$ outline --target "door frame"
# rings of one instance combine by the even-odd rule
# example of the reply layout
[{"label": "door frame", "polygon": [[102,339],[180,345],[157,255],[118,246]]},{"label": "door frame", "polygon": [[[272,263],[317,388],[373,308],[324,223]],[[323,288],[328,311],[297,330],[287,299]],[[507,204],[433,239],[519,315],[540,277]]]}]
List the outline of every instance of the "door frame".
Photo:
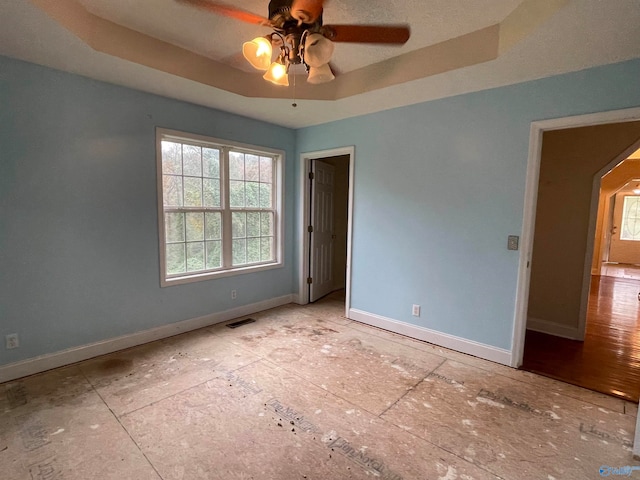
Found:
[{"label": "door frame", "polygon": [[[526,330],[528,307],[532,253],[538,192],[538,187],[543,139],[544,132],[548,131],[591,126],[640,120],[640,108],[625,109],[532,122],[530,128],[530,135],[524,203],[523,211],[522,246],[520,253],[512,341],[511,366],[517,368],[522,365]],[[583,339],[586,322],[586,310],[588,299],[592,257],[593,253],[596,220],[599,189],[599,185],[596,191],[595,200],[592,190],[591,211],[585,258],[580,316],[579,332]]]},{"label": "door frame", "polygon": [[355,174],[355,146],[349,146],[326,150],[301,153],[299,160],[299,199],[298,204],[300,208],[299,213],[298,243],[300,246],[298,260],[299,266],[298,299],[297,303],[304,305],[309,303],[309,291],[306,281],[309,275],[309,264],[310,242],[307,228],[310,221],[310,193],[309,176],[312,160],[349,155],[349,183],[348,206],[347,245],[346,286],[345,317],[348,316],[351,303],[351,281],[353,214]]}]

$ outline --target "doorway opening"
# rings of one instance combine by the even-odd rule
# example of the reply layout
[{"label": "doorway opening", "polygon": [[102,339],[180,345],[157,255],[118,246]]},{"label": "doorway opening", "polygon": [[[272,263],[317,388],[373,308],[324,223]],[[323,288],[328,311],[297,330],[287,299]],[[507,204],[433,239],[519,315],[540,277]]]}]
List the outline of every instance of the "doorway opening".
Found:
[{"label": "doorway opening", "polygon": [[299,238],[301,247],[299,253],[300,268],[299,295],[298,303],[306,304],[330,295],[334,299],[344,299],[346,317],[350,306],[351,278],[350,272],[354,169],[354,146],[301,154],[300,183],[300,221]]},{"label": "doorway opening", "polygon": [[[638,401],[640,366],[637,361],[640,350],[640,282],[622,285],[620,280],[603,274],[607,273],[605,260],[612,236],[607,233],[607,222],[612,203],[611,196],[621,189],[623,185],[611,186],[611,178],[620,175],[619,165],[640,147],[640,108],[551,121],[532,125],[532,134],[523,237],[523,244],[516,324],[514,335],[513,365],[574,384],[630,400]],[[627,311],[621,311],[623,303]]]},{"label": "doorway opening", "polygon": [[601,183],[598,216],[598,223],[596,232],[592,275],[597,275],[624,278],[640,279],[637,270],[640,265],[640,149],[633,154],[602,177]]}]

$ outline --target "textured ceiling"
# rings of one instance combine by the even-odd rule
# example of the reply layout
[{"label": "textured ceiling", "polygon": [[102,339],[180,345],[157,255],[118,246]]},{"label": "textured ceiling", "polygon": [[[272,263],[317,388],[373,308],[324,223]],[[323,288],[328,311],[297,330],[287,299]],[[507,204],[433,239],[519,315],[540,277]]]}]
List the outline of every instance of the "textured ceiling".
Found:
[{"label": "textured ceiling", "polygon": [[[495,0],[487,2],[481,11],[471,7],[478,4],[478,0],[440,0],[428,2],[427,9],[424,1],[394,2],[369,0],[336,0],[327,2],[323,16],[324,24],[356,23],[361,24],[410,24],[414,26],[410,40],[402,47],[373,45],[341,44],[335,50],[332,63],[336,65],[340,72],[346,72],[388,59],[394,56],[480,29],[500,22],[520,4],[522,0]],[[240,54],[243,38],[247,40],[269,32],[269,28],[247,24],[214,14],[209,14],[171,0],[77,0],[90,12],[119,24],[217,60],[226,61],[237,58],[240,68],[246,68],[247,63]],[[234,4],[242,9],[266,17],[268,0],[244,0]]]},{"label": "textured ceiling", "polygon": [[[640,57],[640,0],[397,0],[327,0],[323,17],[325,23],[409,23],[412,37],[402,48],[337,43],[332,63],[340,74],[333,83],[309,88],[299,76],[297,109],[292,107],[293,87],[279,89],[266,83],[247,66],[239,53],[243,41],[268,32],[266,28],[199,11],[171,0],[0,0],[0,54],[110,82],[287,126],[301,127],[457,94],[489,88]],[[237,3],[243,9],[266,17],[267,0],[246,0]],[[170,45],[172,54],[153,60],[154,53],[168,51]]]}]

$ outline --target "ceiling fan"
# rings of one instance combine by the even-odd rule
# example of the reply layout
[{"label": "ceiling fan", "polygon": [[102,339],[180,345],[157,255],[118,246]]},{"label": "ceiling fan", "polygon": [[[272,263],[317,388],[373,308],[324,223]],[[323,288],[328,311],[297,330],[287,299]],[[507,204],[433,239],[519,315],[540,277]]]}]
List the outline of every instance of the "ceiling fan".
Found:
[{"label": "ceiling fan", "polygon": [[[199,9],[245,22],[271,28],[272,32],[263,37],[259,37],[243,44],[243,55],[251,65],[257,69],[266,71],[263,78],[277,85],[289,86],[288,73],[291,65],[304,65],[308,74],[307,81],[312,84],[329,82],[335,78],[329,65],[334,49],[333,42],[342,42],[403,45],[409,39],[410,31],[408,25],[359,25],[355,24],[324,25],[322,19],[323,7],[326,0],[270,0],[268,8],[268,18],[218,2],[207,0],[175,0]],[[274,47],[280,49],[276,59],[272,61]]]}]

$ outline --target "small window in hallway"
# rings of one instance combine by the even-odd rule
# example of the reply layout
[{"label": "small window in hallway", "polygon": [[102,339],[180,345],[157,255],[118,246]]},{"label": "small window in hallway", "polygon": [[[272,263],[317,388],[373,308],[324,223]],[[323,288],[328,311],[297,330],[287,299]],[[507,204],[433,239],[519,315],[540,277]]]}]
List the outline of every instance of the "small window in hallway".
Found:
[{"label": "small window in hallway", "polygon": [[620,234],[620,239],[625,240],[640,241],[640,196],[625,196],[624,199],[622,223],[622,226]]}]

